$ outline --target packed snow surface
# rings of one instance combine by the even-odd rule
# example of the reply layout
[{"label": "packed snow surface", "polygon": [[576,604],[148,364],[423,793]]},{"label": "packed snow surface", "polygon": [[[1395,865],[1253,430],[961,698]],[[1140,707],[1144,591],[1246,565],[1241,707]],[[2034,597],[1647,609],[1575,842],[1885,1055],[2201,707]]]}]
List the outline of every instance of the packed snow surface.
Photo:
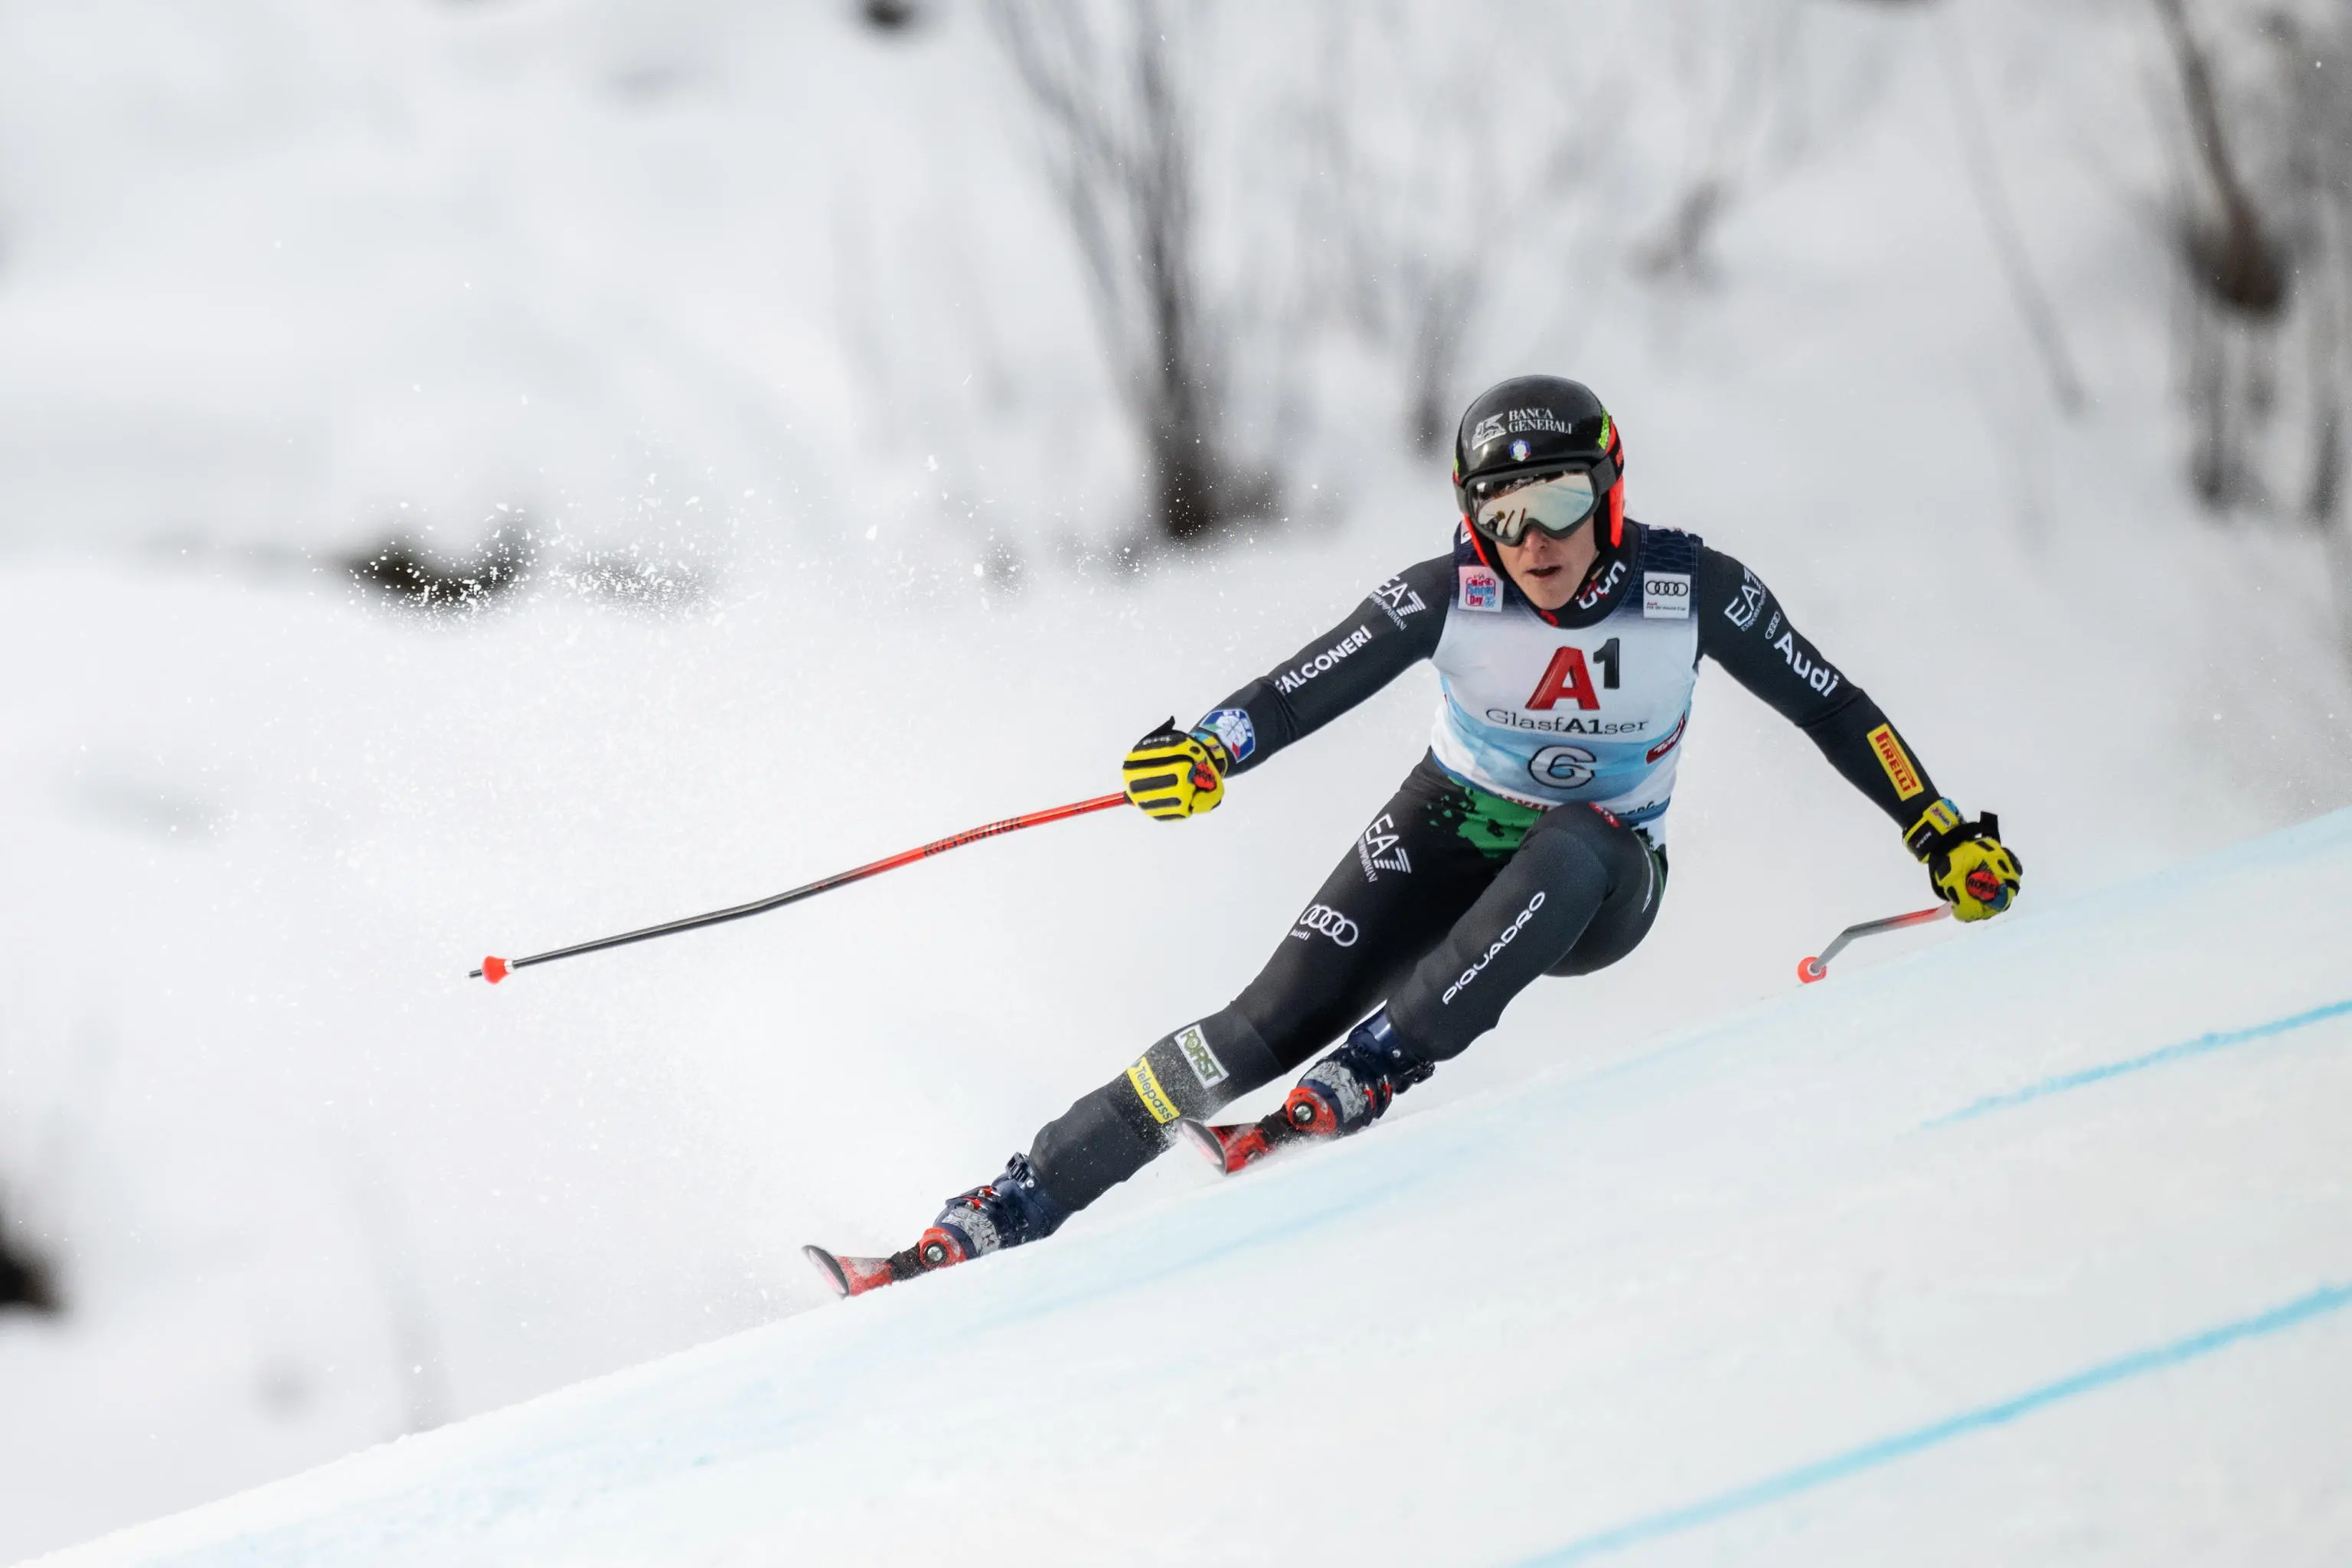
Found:
[{"label": "packed snow surface", "polygon": [[1371,1133],[1223,1181],[1195,1165],[1183,1187],[1103,1226],[770,1326],[412,1439],[61,1555],[56,1563],[1170,1562],[2154,1563],[2343,1562],[2352,1537],[2352,1186],[2341,1152],[2352,1095],[2352,812],[2341,812],[2112,890],[2054,902],[1661,1039],[1598,1071],[1565,1067],[1451,1103],[1407,1099]]}]

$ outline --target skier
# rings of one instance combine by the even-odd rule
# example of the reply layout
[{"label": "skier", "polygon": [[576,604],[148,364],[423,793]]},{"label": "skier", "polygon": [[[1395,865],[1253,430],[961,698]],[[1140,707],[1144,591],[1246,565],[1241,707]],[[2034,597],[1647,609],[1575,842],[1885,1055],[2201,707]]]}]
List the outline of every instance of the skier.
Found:
[{"label": "skier", "polygon": [[[1539,976],[1588,974],[1624,958],[1651,929],[1667,878],[1664,824],[1700,656],[1707,656],[1808,735],[1839,773],[1893,819],[1958,919],[1979,921],[2008,909],[2021,876],[1992,815],[1964,820],[1877,705],[1798,632],[1769,589],[1739,562],[1685,534],[1626,518],[1622,444],[1612,416],[1587,386],[1558,377],[1526,376],[1499,383],[1472,402],[1456,433],[1454,548],[1382,583],[1340,624],[1180,731],[1171,721],[1136,744],[1122,763],[1128,796],[1150,816],[1172,822],[1216,808],[1227,784],[1364,700],[1421,658],[1435,662],[1443,691],[1431,747],[1309,901],[1261,973],[1226,1008],[1177,1028],[1053,1121],[992,1182],[954,1197],[913,1247],[885,1258],[856,1258],[806,1249],[840,1293],[852,1294],[1045,1237],[1185,1134],[1230,1172],[1285,1142],[1353,1134],[1495,1025],[1507,1002]],[[1344,1031],[1344,1042],[1308,1068],[1279,1109],[1253,1125],[1209,1126],[1214,1110],[1295,1068]]]}]

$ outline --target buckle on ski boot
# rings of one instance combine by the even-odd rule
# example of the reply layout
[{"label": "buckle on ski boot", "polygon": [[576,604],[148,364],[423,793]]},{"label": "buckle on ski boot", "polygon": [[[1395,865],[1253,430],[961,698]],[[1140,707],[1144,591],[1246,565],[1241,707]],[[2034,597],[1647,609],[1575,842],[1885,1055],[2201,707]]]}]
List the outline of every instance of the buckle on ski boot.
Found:
[{"label": "buckle on ski boot", "polygon": [[1281,1113],[1295,1134],[1321,1137],[1343,1136],[1361,1130],[1383,1114],[1398,1092],[1432,1076],[1435,1068],[1409,1048],[1395,1031],[1384,1009],[1358,1026],[1339,1048],[1313,1065],[1286,1098]]},{"label": "buckle on ski boot", "polygon": [[1381,1011],[1354,1029],[1341,1047],[1313,1065],[1277,1109],[1254,1123],[1213,1124],[1189,1117],[1178,1125],[1180,1132],[1225,1174],[1234,1173],[1282,1146],[1301,1140],[1344,1136],[1361,1130],[1385,1111],[1397,1092],[1431,1076],[1435,1068],[1404,1044]]},{"label": "buckle on ski boot", "polygon": [[944,1267],[1044,1237],[1058,1228],[1073,1212],[1044,1191],[1025,1154],[1015,1153],[996,1181],[952,1197],[914,1249],[924,1269]]}]

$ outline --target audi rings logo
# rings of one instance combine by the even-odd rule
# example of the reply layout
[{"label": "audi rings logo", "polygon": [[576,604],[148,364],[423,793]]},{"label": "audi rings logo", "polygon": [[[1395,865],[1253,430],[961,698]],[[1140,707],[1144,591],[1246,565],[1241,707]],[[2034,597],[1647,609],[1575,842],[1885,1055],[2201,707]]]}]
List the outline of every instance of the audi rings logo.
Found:
[{"label": "audi rings logo", "polygon": [[1343,948],[1355,946],[1360,933],[1356,922],[1333,909],[1318,903],[1308,908],[1295,922],[1294,936],[1305,941],[1308,932],[1320,932]]}]

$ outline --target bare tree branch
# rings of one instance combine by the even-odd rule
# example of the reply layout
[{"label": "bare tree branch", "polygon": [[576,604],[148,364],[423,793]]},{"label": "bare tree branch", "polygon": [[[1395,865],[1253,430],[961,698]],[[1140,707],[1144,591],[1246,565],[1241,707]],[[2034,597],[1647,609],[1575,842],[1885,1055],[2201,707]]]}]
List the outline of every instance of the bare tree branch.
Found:
[{"label": "bare tree branch", "polygon": [[[1334,6],[1328,13],[1318,79],[1304,124],[1313,174],[1304,184],[1309,227],[1331,242],[1320,278],[1328,302],[1355,331],[1394,352],[1403,371],[1405,434],[1415,451],[1433,455],[1449,442],[1459,406],[1461,366],[1503,258],[1551,244],[1569,205],[1586,189],[1606,135],[1607,95],[1593,83],[1558,77],[1554,93],[1533,100],[1494,92],[1491,61],[1480,53],[1446,52],[1460,32],[1443,12],[1423,13],[1421,33],[1399,11]],[[1521,47],[1539,51],[1542,43],[1521,29]],[[1523,14],[1541,26],[1544,12]]]},{"label": "bare tree branch", "polygon": [[2220,215],[2218,233],[2209,225],[2193,225],[2185,237],[2202,277],[2221,302],[2248,315],[2266,317],[2277,314],[2287,298],[2285,272],[2231,153],[2223,114],[2209,59],[2190,26],[2182,0],[2154,0],[2174,50],[2179,73],[2183,105]]},{"label": "bare tree branch", "polygon": [[1232,518],[1269,509],[1270,486],[1244,480],[1230,451],[1219,402],[1225,378],[1223,345],[1202,298],[1192,161],[1196,136],[1178,56],[1169,36],[1182,26],[1158,0],[1125,0],[1126,20],[1110,44],[1100,41],[1081,0],[990,0],[990,21],[1045,128],[1046,156],[1085,268],[1108,355],[1150,453],[1155,521],[1165,537],[1180,541],[1199,537]]},{"label": "bare tree branch", "polygon": [[1972,185],[2013,301],[2036,349],[2060,408],[2069,416],[2081,413],[2086,400],[2060,320],[2036,274],[2008,196],[1986,121],[1958,32],[1948,27],[1945,47],[1936,50],[1943,64]]}]

